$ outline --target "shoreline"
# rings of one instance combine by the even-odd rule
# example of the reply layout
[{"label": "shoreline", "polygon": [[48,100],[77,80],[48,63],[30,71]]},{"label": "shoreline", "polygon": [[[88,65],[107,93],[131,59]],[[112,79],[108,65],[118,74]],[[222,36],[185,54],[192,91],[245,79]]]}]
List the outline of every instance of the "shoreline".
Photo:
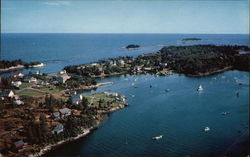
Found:
[{"label": "shoreline", "polygon": [[[105,117],[104,119],[100,119],[96,125],[89,128],[83,130],[83,133],[80,134],[75,137],[70,137],[64,140],[59,141],[54,144],[50,144],[40,149],[40,151],[32,154],[28,155],[28,157],[40,157],[53,150],[58,149],[56,148],[62,145],[67,144],[71,142],[75,141],[86,136],[91,133],[99,127],[105,120]],[[123,105],[121,104],[118,106],[112,108],[107,111],[101,111],[98,113],[104,115],[104,116],[108,114],[124,108],[128,106],[127,102],[126,104]]]},{"label": "shoreline", "polygon": [[2,69],[0,69],[0,74],[1,74],[14,71],[21,69],[24,69],[25,68],[24,65],[19,65],[15,66],[12,66],[8,68]]},{"label": "shoreline", "polygon": [[[2,69],[0,69],[0,74],[2,74],[15,71],[27,68],[23,65],[18,65],[16,66],[12,66],[8,68]],[[40,68],[45,66],[47,64],[41,63],[39,64],[33,65],[29,65],[28,68]]]},{"label": "shoreline", "polygon": [[223,72],[230,70],[231,70],[234,68],[231,66],[227,67],[224,67],[226,68],[216,70],[211,72],[201,73],[193,75],[194,74],[187,74],[188,77],[203,77],[212,75]]}]

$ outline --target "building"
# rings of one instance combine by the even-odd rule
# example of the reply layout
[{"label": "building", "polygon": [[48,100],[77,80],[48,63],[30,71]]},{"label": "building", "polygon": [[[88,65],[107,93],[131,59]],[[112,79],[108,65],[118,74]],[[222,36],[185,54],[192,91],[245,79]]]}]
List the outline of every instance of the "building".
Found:
[{"label": "building", "polygon": [[58,81],[62,83],[65,83],[68,79],[72,78],[66,73],[62,74],[61,74],[56,78],[57,80]]},{"label": "building", "polygon": [[83,98],[81,94],[77,95],[72,95],[71,99],[71,103],[74,105],[79,105],[81,102]]},{"label": "building", "polygon": [[105,93],[107,97],[114,98],[119,101],[121,101],[125,102],[125,96],[120,95],[122,94],[111,92],[103,92]]},{"label": "building", "polygon": [[112,97],[113,98],[118,96],[119,94],[118,93],[110,92],[103,92],[105,93],[107,97]]},{"label": "building", "polygon": [[12,74],[12,77],[16,78],[20,78],[24,77],[24,74],[23,74],[19,72],[16,72]]},{"label": "building", "polygon": [[24,80],[24,82],[30,83],[34,82],[35,84],[38,80],[36,78],[28,76],[28,78],[27,76]]},{"label": "building", "polygon": [[63,70],[58,73],[60,74],[66,74],[67,73],[66,70]]},{"label": "building", "polygon": [[22,83],[21,81],[13,81],[11,82],[13,86],[18,87],[23,84]]},{"label": "building", "polygon": [[19,105],[23,105],[24,103],[24,102],[20,100],[16,100],[15,99],[14,104]]},{"label": "building", "polygon": [[118,61],[119,66],[120,65],[124,65],[125,63],[125,61],[121,59],[119,60]]},{"label": "building", "polygon": [[58,124],[57,126],[53,128],[52,133],[54,134],[58,134],[64,131],[64,126],[62,124]]},{"label": "building", "polygon": [[61,118],[67,117],[67,116],[71,115],[71,110],[67,108],[62,108],[64,109],[59,109],[60,114]]},{"label": "building", "polygon": [[3,91],[1,95],[2,97],[6,97],[13,98],[15,95],[13,91],[11,90],[6,90],[4,91]]},{"label": "building", "polygon": [[60,112],[54,112],[52,115],[55,120],[61,119],[60,118]]}]

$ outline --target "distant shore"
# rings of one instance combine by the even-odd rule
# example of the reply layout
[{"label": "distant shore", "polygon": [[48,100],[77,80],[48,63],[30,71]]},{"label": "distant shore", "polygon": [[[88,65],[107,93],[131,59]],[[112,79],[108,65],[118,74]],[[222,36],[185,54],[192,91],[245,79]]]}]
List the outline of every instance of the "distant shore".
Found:
[{"label": "distant shore", "polygon": [[18,70],[26,68],[23,66],[25,65],[19,65],[15,66],[12,66],[8,68],[2,69],[0,69],[0,74],[6,73],[9,72]]},{"label": "distant shore", "polygon": [[43,63],[38,63],[40,64],[36,64],[32,65],[34,64],[28,65],[28,67],[27,67],[24,65],[18,65],[9,67],[4,69],[0,69],[0,74],[1,74],[14,71],[26,68],[39,68],[45,66],[45,64]]},{"label": "distant shore", "polygon": [[230,66],[228,67],[224,67],[226,68],[216,70],[214,71],[204,73],[200,73],[195,75],[189,74],[187,74],[187,76],[192,77],[201,77],[208,76],[223,72],[229,70],[230,70],[234,67]]}]

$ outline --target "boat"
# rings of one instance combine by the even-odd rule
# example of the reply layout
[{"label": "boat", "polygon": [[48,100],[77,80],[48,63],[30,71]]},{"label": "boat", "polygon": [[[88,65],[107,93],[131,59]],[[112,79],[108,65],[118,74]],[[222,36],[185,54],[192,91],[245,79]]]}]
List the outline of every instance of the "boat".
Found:
[{"label": "boat", "polygon": [[163,138],[163,135],[158,135],[160,136],[156,136],[151,139],[155,140],[159,140]]},{"label": "boat", "polygon": [[231,112],[223,112],[220,114],[225,115],[226,115],[230,113]]},{"label": "boat", "polygon": [[130,84],[133,86],[136,84],[134,83]]},{"label": "boat", "polygon": [[170,92],[170,89],[165,89],[165,92]]},{"label": "boat", "polygon": [[205,127],[204,132],[206,132],[210,131],[210,128],[209,127]]},{"label": "boat", "polygon": [[200,85],[197,89],[197,91],[203,91],[203,87]]}]

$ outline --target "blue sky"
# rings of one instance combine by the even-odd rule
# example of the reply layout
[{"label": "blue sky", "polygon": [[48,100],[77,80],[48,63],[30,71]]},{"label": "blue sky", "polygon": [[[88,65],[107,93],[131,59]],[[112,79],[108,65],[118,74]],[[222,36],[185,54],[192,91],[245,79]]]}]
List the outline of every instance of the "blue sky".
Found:
[{"label": "blue sky", "polygon": [[217,1],[213,0],[209,1],[165,1],[161,0],[153,1],[148,0],[144,1],[126,0],[97,0],[95,1],[73,0],[2,0],[1,11],[1,31],[4,33],[194,33],[217,34],[249,34],[249,3],[247,0],[229,1]]}]

